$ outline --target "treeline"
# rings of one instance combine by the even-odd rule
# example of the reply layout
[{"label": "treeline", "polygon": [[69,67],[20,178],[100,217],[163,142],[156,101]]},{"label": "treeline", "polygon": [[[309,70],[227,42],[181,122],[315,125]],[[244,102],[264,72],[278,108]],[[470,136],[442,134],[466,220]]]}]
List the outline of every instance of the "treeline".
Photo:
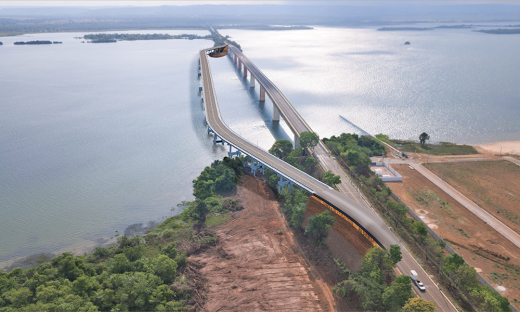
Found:
[{"label": "treeline", "polygon": [[333,291],[344,297],[349,297],[351,300],[358,301],[365,311],[404,311],[408,312],[417,311],[431,312],[435,311],[435,306],[432,302],[426,301],[420,298],[414,298],[410,277],[406,275],[395,276],[395,269],[396,265],[402,258],[399,245],[392,245],[389,251],[384,250],[379,247],[372,247],[366,254],[360,270],[353,274],[341,263],[337,263],[343,268],[346,278],[334,287]]},{"label": "treeline", "polygon": [[476,32],[480,32],[490,34],[520,34],[520,28],[515,28],[517,29],[497,29],[479,30],[473,30]]},{"label": "treeline", "polygon": [[[214,244],[218,238],[206,225],[221,222],[229,212],[241,209],[240,203],[235,200],[222,197],[218,194],[234,188],[233,181],[238,181],[241,175],[234,172],[242,171],[242,159],[231,160],[226,158],[222,161],[215,161],[211,167],[206,167],[198,178],[194,180],[194,186],[201,181],[216,181],[213,185],[209,183],[210,193],[200,194],[196,193],[196,199],[191,202],[182,202],[179,206],[184,209],[181,214],[167,219],[154,229],[142,236],[137,235],[132,237],[122,236],[118,238],[118,243],[111,246],[95,248],[93,252],[80,256],[74,256],[70,253],[63,253],[50,261],[28,269],[17,268],[9,272],[0,271],[0,311],[184,311],[201,302],[197,289],[203,287],[192,274],[186,258],[191,254]],[[216,187],[223,179],[226,187]],[[231,175],[231,181],[227,178]]]},{"label": "treeline", "polygon": [[323,141],[326,145],[333,155],[339,156],[351,166],[353,167],[352,170],[359,174],[368,176],[371,171],[369,167],[371,163],[370,156],[381,156],[386,154],[384,146],[371,136],[346,133],[342,133],[339,137],[333,136],[328,139],[324,137]]},{"label": "treeline", "polygon": [[30,45],[47,44],[51,44],[54,42],[48,41],[43,41],[37,40],[35,41],[30,41],[24,42],[22,41],[18,42],[14,42],[14,45]]},{"label": "treeline", "polygon": [[124,41],[147,40],[158,40],[181,39],[187,39],[191,40],[196,39],[211,39],[211,35],[204,36],[200,36],[192,34],[171,35],[169,34],[120,34],[117,33],[113,34],[88,34],[84,36],[84,39],[92,40],[94,42],[107,42]]}]

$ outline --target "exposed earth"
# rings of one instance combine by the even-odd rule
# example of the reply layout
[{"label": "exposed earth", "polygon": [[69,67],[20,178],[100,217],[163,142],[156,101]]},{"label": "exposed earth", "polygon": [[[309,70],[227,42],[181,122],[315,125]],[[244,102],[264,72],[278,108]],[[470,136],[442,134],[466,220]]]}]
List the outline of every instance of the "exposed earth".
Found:
[{"label": "exposed earth", "polygon": [[[197,268],[204,282],[201,297],[205,297],[203,310],[210,311],[285,311],[321,311],[352,310],[343,299],[332,293],[331,289],[338,281],[331,272],[315,266],[307,257],[307,246],[300,246],[302,240],[290,229],[281,212],[281,207],[275,195],[265,182],[246,174],[239,183],[235,199],[239,200],[244,209],[232,213],[228,221],[214,228],[218,238],[216,246],[189,257],[189,261]],[[362,258],[357,254],[357,261]]]},{"label": "exposed earth", "polygon": [[[402,175],[403,182],[387,183],[388,187],[432,229],[451,245],[460,255],[495,287],[502,285],[505,289],[500,293],[509,299],[512,304],[518,307],[518,301],[513,300],[520,297],[520,249],[479,218],[465,208],[418,172],[407,165],[391,165],[394,169]],[[464,168],[468,163],[480,167],[483,162],[458,162],[447,165],[460,166]],[[501,182],[497,182],[497,189],[510,183],[506,177]],[[488,163],[493,165],[503,163],[493,161]],[[454,185],[460,192],[465,193],[459,186]],[[445,168],[444,177],[448,173]]]}]

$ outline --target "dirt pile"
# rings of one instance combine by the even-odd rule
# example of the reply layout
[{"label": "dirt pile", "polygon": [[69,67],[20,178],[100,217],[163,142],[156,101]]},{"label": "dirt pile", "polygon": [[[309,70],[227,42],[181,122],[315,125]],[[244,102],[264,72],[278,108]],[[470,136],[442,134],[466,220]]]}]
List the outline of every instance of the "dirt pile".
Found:
[{"label": "dirt pile", "polygon": [[334,300],[330,290],[331,285],[326,285],[312,270],[300,253],[292,235],[287,227],[279,210],[279,205],[271,190],[262,181],[250,176],[244,176],[239,184],[236,198],[239,199],[244,209],[231,214],[230,220],[214,229],[218,239],[216,247],[190,256],[189,260],[198,270],[206,282],[204,287],[200,290],[204,292],[205,303],[201,310],[214,311],[266,311],[270,310],[313,311],[334,310]]}]

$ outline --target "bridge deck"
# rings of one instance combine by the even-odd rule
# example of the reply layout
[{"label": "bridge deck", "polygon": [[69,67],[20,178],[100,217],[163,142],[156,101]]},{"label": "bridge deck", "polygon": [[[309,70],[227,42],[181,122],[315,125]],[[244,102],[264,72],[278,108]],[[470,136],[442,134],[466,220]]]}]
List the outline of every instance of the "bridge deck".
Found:
[{"label": "bridge deck", "polygon": [[[221,117],[219,110],[206,51],[211,49],[200,50],[201,73],[203,86],[203,95],[206,111],[206,119],[210,128],[221,138],[247,155],[252,157],[276,172],[287,178],[314,195],[331,205],[345,214],[362,228],[382,246],[388,249],[391,244],[397,244],[397,241],[386,225],[374,212],[345,195],[338,192],[319,181],[270,154],[244,139],[231,130],[225,123]],[[235,48],[231,47],[234,53],[241,57],[244,64],[254,75],[258,81],[265,89],[284,115],[290,125],[298,131],[309,131],[310,129],[288,101],[269,79]]]}]

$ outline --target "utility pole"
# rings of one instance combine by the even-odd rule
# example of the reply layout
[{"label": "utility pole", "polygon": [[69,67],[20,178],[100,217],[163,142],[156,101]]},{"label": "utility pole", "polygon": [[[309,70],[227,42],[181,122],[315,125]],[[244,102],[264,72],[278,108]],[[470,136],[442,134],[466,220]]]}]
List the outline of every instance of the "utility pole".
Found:
[{"label": "utility pole", "polygon": [[427,163],[428,165],[429,157],[429,151],[428,152]]},{"label": "utility pole", "polygon": [[481,188],[480,186],[479,193],[479,194],[477,202],[477,206],[479,206],[479,202],[481,193]]},{"label": "utility pole", "polygon": [[445,165],[443,164],[441,176],[441,180],[443,180],[443,174]]},{"label": "utility pole", "polygon": [[416,146],[414,154],[414,160],[416,157],[417,146]]}]

